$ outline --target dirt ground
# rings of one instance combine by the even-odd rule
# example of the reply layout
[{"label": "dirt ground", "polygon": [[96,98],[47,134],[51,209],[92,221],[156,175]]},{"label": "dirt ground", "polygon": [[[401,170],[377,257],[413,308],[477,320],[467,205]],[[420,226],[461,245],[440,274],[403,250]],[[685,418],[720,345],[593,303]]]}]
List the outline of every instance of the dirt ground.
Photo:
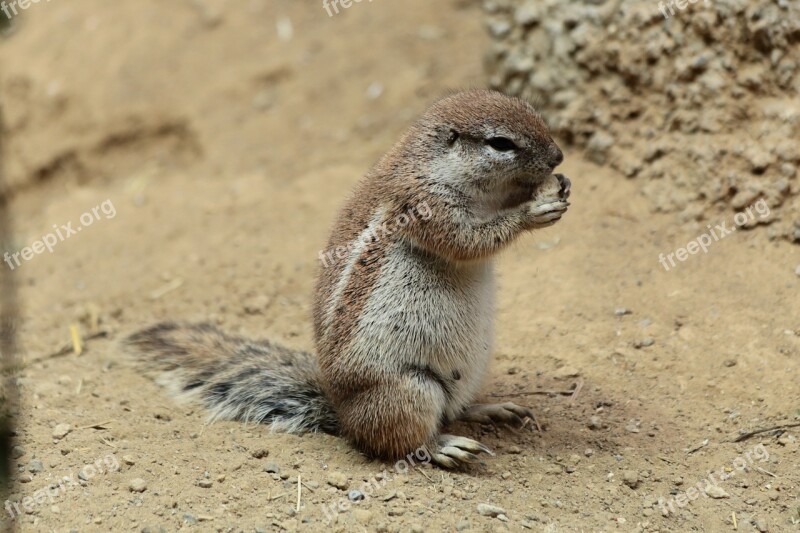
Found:
[{"label": "dirt ground", "polygon": [[[362,1],[330,18],[318,1],[60,0],[32,5],[16,20],[15,34],[0,41],[0,90],[10,138],[8,169],[18,250],[69,223],[76,233],[15,268],[23,305],[21,369],[17,373],[23,404],[16,454],[18,485],[1,515],[24,531],[527,531],[797,531],[800,527],[799,427],[761,433],[733,442],[741,432],[800,423],[800,248],[785,241],[769,242],[756,231],[738,231],[666,271],[658,261],[707,231],[704,223],[675,224],[675,216],[658,214],[636,181],[583,160],[581,153],[567,150],[563,171],[573,182],[572,208],[557,226],[525,237],[500,258],[496,357],[486,389],[487,400],[525,403],[538,412],[543,431],[461,426],[454,431],[480,439],[497,453],[469,472],[445,472],[423,464],[408,468],[367,460],[340,439],[322,435],[288,436],[235,422],[207,424],[202,408],[175,405],[163,390],[125,363],[114,343],[124,334],[163,318],[211,321],[230,331],[277,340],[293,347],[312,350],[311,295],[319,254],[334,214],[352,186],[429,102],[448,89],[487,84],[482,61],[488,41],[479,4],[465,0]],[[85,341],[81,356],[65,349],[74,323]],[[348,502],[352,489],[368,495],[364,502]]]}]

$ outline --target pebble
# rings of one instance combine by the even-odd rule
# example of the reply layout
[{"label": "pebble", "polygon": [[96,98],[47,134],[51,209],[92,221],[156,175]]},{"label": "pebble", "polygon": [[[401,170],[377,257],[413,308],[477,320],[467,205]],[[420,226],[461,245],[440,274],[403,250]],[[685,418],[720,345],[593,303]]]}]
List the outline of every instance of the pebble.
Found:
[{"label": "pebble", "polygon": [[370,511],[363,509],[355,509],[351,512],[353,516],[358,523],[362,525],[368,525],[372,520],[375,514]]},{"label": "pebble", "polygon": [[593,430],[597,430],[602,428],[602,424],[600,418],[596,416],[591,416],[588,425],[589,428]]},{"label": "pebble", "polygon": [[261,448],[257,449],[251,450],[251,456],[256,459],[261,459],[266,457],[269,455],[269,451],[266,449]]},{"label": "pebble", "polygon": [[795,270],[795,274],[798,276],[800,276],[800,265],[798,265]]},{"label": "pebble", "polygon": [[521,448],[515,445],[509,447],[508,452],[510,454],[520,454],[521,452]]},{"label": "pebble", "polygon": [[613,136],[601,130],[596,130],[590,139],[587,146],[587,158],[600,165],[604,165],[608,157],[608,154],[615,141]]},{"label": "pebble", "polygon": [[67,435],[72,431],[72,427],[70,424],[62,423],[57,425],[56,425],[54,429],[52,434],[53,438],[59,440],[63,438]]},{"label": "pebble", "polygon": [[348,494],[348,499],[353,502],[361,501],[365,499],[364,495],[361,491],[357,490],[351,490]]},{"label": "pebble", "polygon": [[32,481],[33,477],[28,473],[24,473],[20,475],[19,474],[18,481],[21,483],[28,483]]},{"label": "pebble", "polygon": [[328,484],[332,486],[341,490],[345,490],[349,487],[349,482],[346,475],[340,472],[331,472],[328,476],[326,480]]},{"label": "pebble", "polygon": [[123,455],[122,458],[124,463],[127,465],[131,466],[135,464],[135,461],[132,455]]},{"label": "pebble", "polygon": [[147,484],[145,480],[141,478],[135,478],[130,480],[128,488],[132,492],[136,492],[141,493],[145,491],[147,487]]},{"label": "pebble", "polygon": [[653,345],[655,341],[654,340],[654,339],[650,337],[646,337],[646,338],[634,342],[634,347],[638,349],[645,347],[649,347]]},{"label": "pebble", "polygon": [[721,499],[730,497],[728,493],[723,489],[717,485],[710,485],[705,489],[705,493],[710,497],[714,499]]},{"label": "pebble", "polygon": [[211,488],[213,485],[213,481],[209,479],[202,479],[198,481],[198,486],[202,488]]},{"label": "pebble", "polygon": [[617,316],[623,316],[627,315],[632,314],[632,311],[626,308],[622,307],[615,309],[614,314]]},{"label": "pebble", "polygon": [[635,489],[639,486],[640,482],[639,474],[635,471],[631,470],[624,470],[622,473],[622,479],[623,483],[632,489]]},{"label": "pebble", "polygon": [[264,472],[268,473],[277,474],[281,471],[277,463],[271,461],[266,463],[265,464],[263,468]]},{"label": "pebble", "polygon": [[29,464],[27,468],[29,472],[34,473],[38,473],[44,471],[44,466],[41,460],[37,459],[32,459]]},{"label": "pebble", "polygon": [[26,451],[20,446],[14,446],[12,449],[12,457],[15,459],[19,458],[25,455]]},{"label": "pebble", "polygon": [[425,530],[422,525],[418,524],[412,524],[410,527],[412,533],[423,533],[426,531]]},{"label": "pebble", "polygon": [[762,533],[767,533],[769,530],[767,523],[764,519],[759,518],[757,519],[756,519],[754,524],[757,530]]},{"label": "pebble", "polygon": [[367,98],[371,100],[377,100],[383,94],[384,90],[384,86],[379,82],[374,82],[368,86],[366,93]]},{"label": "pebble", "polygon": [[500,515],[505,515],[506,511],[499,507],[488,504],[482,503],[477,506],[478,513],[482,516],[497,517]]},{"label": "pebble", "polygon": [[192,514],[186,513],[183,516],[183,520],[184,524],[189,525],[193,525],[198,523],[198,519],[194,516]]}]

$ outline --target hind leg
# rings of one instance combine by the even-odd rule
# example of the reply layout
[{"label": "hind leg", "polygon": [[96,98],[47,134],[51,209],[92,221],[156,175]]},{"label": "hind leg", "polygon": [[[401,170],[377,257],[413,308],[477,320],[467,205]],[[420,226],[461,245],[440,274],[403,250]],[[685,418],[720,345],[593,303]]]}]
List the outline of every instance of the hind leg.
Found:
[{"label": "hind leg", "polygon": [[477,454],[483,452],[491,453],[488,448],[477,442],[467,438],[439,434],[446,403],[446,395],[438,383],[417,374],[398,376],[389,376],[344,400],[337,409],[343,432],[358,449],[370,456],[388,460],[396,460],[421,450],[427,453],[435,464],[448,468],[455,468],[478,460]]}]

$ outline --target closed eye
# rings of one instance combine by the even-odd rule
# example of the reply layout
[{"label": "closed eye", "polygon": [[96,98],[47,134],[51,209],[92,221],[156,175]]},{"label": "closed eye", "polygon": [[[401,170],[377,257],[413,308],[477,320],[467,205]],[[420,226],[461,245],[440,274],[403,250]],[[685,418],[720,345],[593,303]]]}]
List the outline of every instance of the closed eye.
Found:
[{"label": "closed eye", "polygon": [[498,151],[505,152],[519,149],[518,147],[511,139],[503,137],[493,137],[486,139],[485,143],[494,149]]}]

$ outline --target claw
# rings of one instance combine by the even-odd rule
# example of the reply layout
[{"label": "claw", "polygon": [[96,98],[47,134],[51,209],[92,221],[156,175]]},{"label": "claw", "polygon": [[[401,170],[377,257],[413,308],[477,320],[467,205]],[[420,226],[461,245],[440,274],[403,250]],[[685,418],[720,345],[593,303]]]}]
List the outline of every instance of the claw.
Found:
[{"label": "claw", "polygon": [[565,199],[569,197],[571,188],[571,182],[568,177],[562,174],[555,174],[556,177],[561,185],[560,194],[559,192],[561,198]]}]

